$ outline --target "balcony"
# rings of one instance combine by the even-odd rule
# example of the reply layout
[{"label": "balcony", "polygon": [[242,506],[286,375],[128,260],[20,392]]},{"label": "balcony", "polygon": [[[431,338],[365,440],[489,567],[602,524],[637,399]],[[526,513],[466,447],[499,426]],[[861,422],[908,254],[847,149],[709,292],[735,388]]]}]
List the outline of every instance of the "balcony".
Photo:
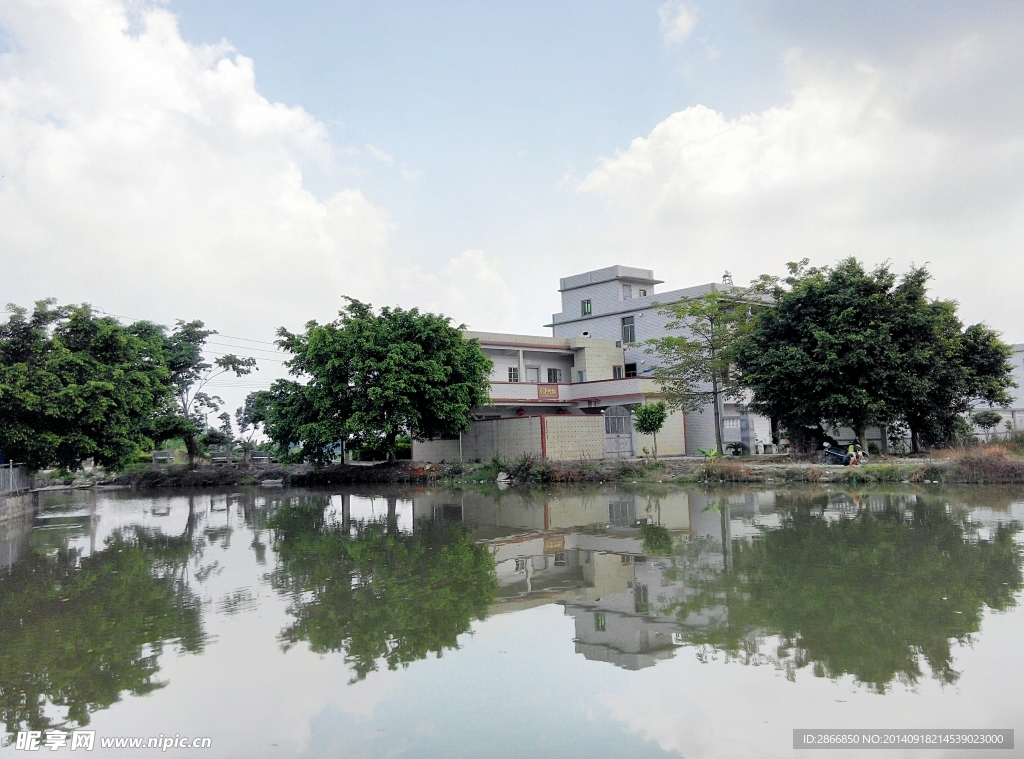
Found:
[{"label": "balcony", "polygon": [[518,403],[573,405],[583,401],[614,401],[619,398],[624,402],[634,402],[627,399],[660,393],[660,387],[654,379],[646,377],[628,377],[630,378],[610,379],[579,383],[523,383],[491,382],[490,391],[492,403],[496,405],[509,405]]}]

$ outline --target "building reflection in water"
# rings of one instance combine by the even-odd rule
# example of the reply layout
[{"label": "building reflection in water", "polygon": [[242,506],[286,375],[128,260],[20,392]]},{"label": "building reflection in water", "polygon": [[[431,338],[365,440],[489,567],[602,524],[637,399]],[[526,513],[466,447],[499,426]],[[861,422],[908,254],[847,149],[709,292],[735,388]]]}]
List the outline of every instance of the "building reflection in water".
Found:
[{"label": "building reflection in water", "polygon": [[683,628],[709,624],[725,609],[691,613],[681,622],[670,608],[687,596],[686,583],[673,572],[673,558],[647,555],[641,530],[645,524],[663,527],[674,540],[699,540],[704,548],[700,561],[719,571],[724,567],[723,528],[728,536],[732,520],[743,519],[753,533],[757,524],[774,521],[774,492],[750,492],[727,498],[726,514],[709,507],[716,501],[698,491],[666,490],[637,493],[595,490],[560,493],[504,492],[497,495],[463,491],[454,498],[451,492],[424,493],[413,496],[415,516],[460,515],[476,536],[494,551],[499,592],[490,614],[508,613],[550,603],[563,604],[566,614],[574,618],[576,651],[587,658],[634,670],[652,666],[660,659],[670,658],[683,641]]}]

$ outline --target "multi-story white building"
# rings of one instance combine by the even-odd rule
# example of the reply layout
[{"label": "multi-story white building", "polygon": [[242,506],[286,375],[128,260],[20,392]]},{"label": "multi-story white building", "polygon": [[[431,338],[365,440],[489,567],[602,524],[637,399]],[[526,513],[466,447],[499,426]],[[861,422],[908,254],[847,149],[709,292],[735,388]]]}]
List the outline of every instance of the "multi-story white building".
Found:
[{"label": "multi-story white building", "polygon": [[[490,405],[474,411],[474,423],[459,441],[414,442],[413,459],[425,461],[490,459],[494,454],[506,459],[526,455],[565,460],[639,456],[654,449],[654,439],[635,433],[630,412],[638,405],[661,398],[661,386],[652,378],[656,357],[646,352],[645,341],[670,334],[665,325],[671,320],[655,306],[702,295],[724,287],[715,283],[656,293],[657,281],[650,270],[615,266],[560,279],[563,311],[552,318],[552,337],[476,332],[467,332],[466,337],[478,340],[483,351],[493,362]],[[671,413],[657,441],[660,455],[694,454],[715,446],[714,413],[710,406],[702,412]],[[722,404],[724,442],[742,443],[752,453],[759,443],[771,444],[770,420],[747,413],[740,404]]]}]

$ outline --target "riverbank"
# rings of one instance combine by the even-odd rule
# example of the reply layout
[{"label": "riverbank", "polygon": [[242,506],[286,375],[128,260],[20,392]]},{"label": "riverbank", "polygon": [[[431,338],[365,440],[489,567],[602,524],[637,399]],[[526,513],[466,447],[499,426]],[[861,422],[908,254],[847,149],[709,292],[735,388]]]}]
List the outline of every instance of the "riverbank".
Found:
[{"label": "riverbank", "polygon": [[185,466],[142,466],[112,478],[68,485],[72,487],[114,485],[136,489],[253,486],[313,486],[372,483],[434,483],[442,481],[463,485],[503,482],[509,485],[535,485],[561,483],[644,482],[689,484],[698,483],[749,483],[754,484],[807,483],[1024,484],[1024,459],[995,447],[973,449],[940,458],[885,458],[861,467],[832,466],[788,459],[767,460],[758,457],[688,458],[649,460],[558,462],[527,458],[509,462],[430,464],[404,461],[391,464],[335,464],[318,470],[306,464],[268,468],[237,468],[202,466],[192,471]]}]

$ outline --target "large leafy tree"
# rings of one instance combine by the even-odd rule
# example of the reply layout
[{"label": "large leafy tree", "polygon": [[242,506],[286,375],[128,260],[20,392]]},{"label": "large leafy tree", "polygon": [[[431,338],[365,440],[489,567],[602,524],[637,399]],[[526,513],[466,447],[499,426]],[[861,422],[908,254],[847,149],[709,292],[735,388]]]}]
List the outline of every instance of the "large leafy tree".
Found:
[{"label": "large leafy tree", "polygon": [[[927,662],[933,676],[944,684],[956,682],[952,642],[968,643],[980,629],[986,607],[1000,612],[1015,607],[1022,582],[1022,553],[1015,539],[1020,524],[1002,524],[984,538],[962,509],[948,509],[948,498],[920,498],[908,503],[875,494],[871,499],[885,503],[883,510],[862,509],[852,518],[829,520],[822,515],[830,496],[796,497],[783,501],[782,524],[752,541],[732,540],[731,563],[717,570],[707,554],[722,548],[697,541],[680,546],[684,553],[674,559],[676,575],[685,580],[690,593],[684,601],[671,601],[663,611],[677,614],[679,619],[711,619],[710,624],[682,627],[689,641],[753,663],[771,659],[792,678],[798,668],[811,665],[816,676],[834,678],[849,675],[877,692],[885,692],[895,680],[914,685],[923,676],[923,662]],[[762,648],[761,640],[776,635],[779,642]]]},{"label": "large leafy tree", "polygon": [[493,557],[487,547],[476,544],[470,532],[460,523],[420,520],[411,534],[398,532],[392,501],[387,519],[334,526],[325,524],[323,506],[290,507],[279,511],[272,520],[281,567],[271,580],[276,590],[290,598],[289,612],[296,619],[279,637],[286,648],[304,640],[318,654],[343,651],[358,681],[384,661],[390,670],[458,646],[458,636],[469,631],[472,620],[484,618],[497,590]]},{"label": "large leafy tree", "polygon": [[0,328],[0,449],[8,458],[35,468],[55,467],[74,471],[87,457],[106,467],[118,468],[150,440],[153,418],[167,405],[170,395],[170,374],[163,359],[163,344],[146,323],[125,327],[112,318],[98,316],[89,305],[56,306],[53,300],[39,301],[32,312],[14,305],[8,306],[12,316]]},{"label": "large leafy tree", "polygon": [[301,381],[278,381],[258,400],[265,408],[265,431],[281,448],[300,444],[303,458],[320,464],[329,459],[336,445],[352,437],[383,447],[393,459],[396,439],[405,433],[419,438],[456,435],[469,425],[471,409],[488,402],[490,363],[475,341],[469,340],[443,316],[387,306],[376,313],[370,305],[349,298],[338,319],[328,324],[308,323],[303,334],[280,329],[278,345],[293,356],[287,363],[290,372]]},{"label": "large leafy tree", "polygon": [[1008,390],[1015,385],[1012,378],[1011,348],[1001,341],[995,331],[981,323],[965,328],[956,316],[956,304],[949,301],[932,301],[916,311],[904,314],[906,320],[915,322],[908,331],[909,339],[905,349],[910,369],[900,389],[900,423],[910,428],[913,450],[917,451],[921,440],[927,444],[941,444],[954,439],[966,425],[965,416],[977,404],[1008,406],[1012,399]]},{"label": "large leafy tree", "polygon": [[740,338],[749,327],[755,302],[738,290],[731,288],[726,291],[712,291],[700,297],[686,299],[664,306],[660,312],[671,318],[665,329],[674,333],[648,342],[648,352],[657,355],[659,364],[653,375],[661,384],[668,406],[685,411],[704,411],[710,404],[714,416],[717,452],[724,453],[721,412],[722,402],[727,399],[737,399],[742,396],[743,388],[733,367],[735,349]]},{"label": "large leafy tree", "polygon": [[183,322],[179,320],[171,333],[167,334],[162,327],[154,327],[162,338],[164,357],[170,376],[170,383],[173,390],[174,406],[156,422],[155,438],[181,437],[185,443],[190,466],[194,467],[199,453],[199,436],[207,428],[206,415],[219,411],[223,400],[208,392],[208,383],[226,374],[241,376],[251,373],[257,366],[254,358],[228,354],[215,358],[211,363],[204,359],[204,349],[207,338],[217,332],[205,328],[202,321]]},{"label": "large leafy tree", "polygon": [[166,645],[191,654],[202,651],[205,640],[201,619],[201,600],[190,591],[179,567],[191,556],[191,534],[180,540],[156,538],[140,534],[117,534],[104,549],[83,557],[79,551],[61,547],[50,554],[31,553],[0,576],[0,711],[8,733],[88,725],[92,713],[107,708],[127,694],[142,695],[165,686],[159,677],[159,657]]},{"label": "large leafy tree", "polygon": [[772,303],[758,312],[752,328],[739,343],[733,357],[745,385],[753,391],[752,408],[782,423],[793,437],[808,433],[821,440],[824,426],[852,427],[863,445],[866,427],[904,422],[935,437],[978,399],[1000,404],[1007,399],[1006,388],[1013,385],[1006,350],[992,331],[980,324],[965,331],[956,316],[955,302],[929,300],[926,296],[927,270],[915,267],[899,278],[884,264],[869,272],[855,259],[847,258],[833,267],[807,268],[807,260],[790,266],[789,278],[763,277],[757,288],[771,297]]}]

